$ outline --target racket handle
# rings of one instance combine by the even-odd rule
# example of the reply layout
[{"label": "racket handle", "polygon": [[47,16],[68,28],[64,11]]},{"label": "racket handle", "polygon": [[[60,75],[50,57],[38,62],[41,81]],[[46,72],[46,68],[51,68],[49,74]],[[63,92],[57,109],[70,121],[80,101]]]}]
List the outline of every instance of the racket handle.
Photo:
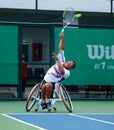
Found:
[{"label": "racket handle", "polygon": [[60,31],[63,33],[64,32],[64,28]]}]

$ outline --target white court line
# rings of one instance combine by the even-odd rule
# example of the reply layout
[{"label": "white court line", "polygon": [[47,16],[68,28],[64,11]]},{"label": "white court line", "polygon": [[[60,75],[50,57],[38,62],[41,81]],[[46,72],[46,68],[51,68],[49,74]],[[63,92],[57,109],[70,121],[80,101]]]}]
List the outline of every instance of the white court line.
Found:
[{"label": "white court line", "polygon": [[42,130],[48,130],[41,127],[36,126],[26,122],[18,119],[11,116],[9,116],[6,114],[0,114],[6,117],[10,118],[17,121],[28,125],[36,128]]},{"label": "white court line", "polygon": [[77,117],[86,119],[91,120],[98,122],[100,122],[108,124],[114,125],[114,123],[112,122],[110,122],[98,119],[85,116],[78,115],[74,114],[69,114],[69,115]]}]

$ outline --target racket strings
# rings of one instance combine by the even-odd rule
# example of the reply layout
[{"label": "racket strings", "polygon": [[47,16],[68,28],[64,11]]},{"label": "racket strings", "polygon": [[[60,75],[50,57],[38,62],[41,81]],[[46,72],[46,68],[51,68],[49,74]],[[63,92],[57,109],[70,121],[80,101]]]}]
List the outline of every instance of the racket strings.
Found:
[{"label": "racket strings", "polygon": [[64,32],[64,29],[68,27],[67,26],[76,21],[75,18],[76,20],[75,15],[75,10],[71,7],[69,7],[64,11],[63,16],[63,27],[61,32]]},{"label": "racket strings", "polygon": [[72,8],[68,8],[63,14],[63,23],[66,24],[71,23],[72,22],[74,18],[75,12]]}]

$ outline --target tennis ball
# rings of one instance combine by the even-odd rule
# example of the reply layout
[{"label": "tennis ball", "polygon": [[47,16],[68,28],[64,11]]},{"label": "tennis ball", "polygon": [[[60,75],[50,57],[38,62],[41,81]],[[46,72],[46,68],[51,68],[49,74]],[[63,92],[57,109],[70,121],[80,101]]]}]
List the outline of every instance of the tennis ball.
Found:
[{"label": "tennis ball", "polygon": [[83,15],[80,13],[76,14],[75,13],[75,18],[79,18]]},{"label": "tennis ball", "polygon": [[49,83],[45,83],[46,87],[48,84]]}]

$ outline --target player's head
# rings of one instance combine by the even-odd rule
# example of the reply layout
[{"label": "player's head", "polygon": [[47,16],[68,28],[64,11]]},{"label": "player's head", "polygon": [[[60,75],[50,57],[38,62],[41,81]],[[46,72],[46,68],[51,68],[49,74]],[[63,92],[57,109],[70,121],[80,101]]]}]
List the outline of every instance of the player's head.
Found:
[{"label": "player's head", "polygon": [[72,61],[68,61],[64,63],[64,67],[69,70],[75,68],[76,64],[74,60],[70,60]]}]

